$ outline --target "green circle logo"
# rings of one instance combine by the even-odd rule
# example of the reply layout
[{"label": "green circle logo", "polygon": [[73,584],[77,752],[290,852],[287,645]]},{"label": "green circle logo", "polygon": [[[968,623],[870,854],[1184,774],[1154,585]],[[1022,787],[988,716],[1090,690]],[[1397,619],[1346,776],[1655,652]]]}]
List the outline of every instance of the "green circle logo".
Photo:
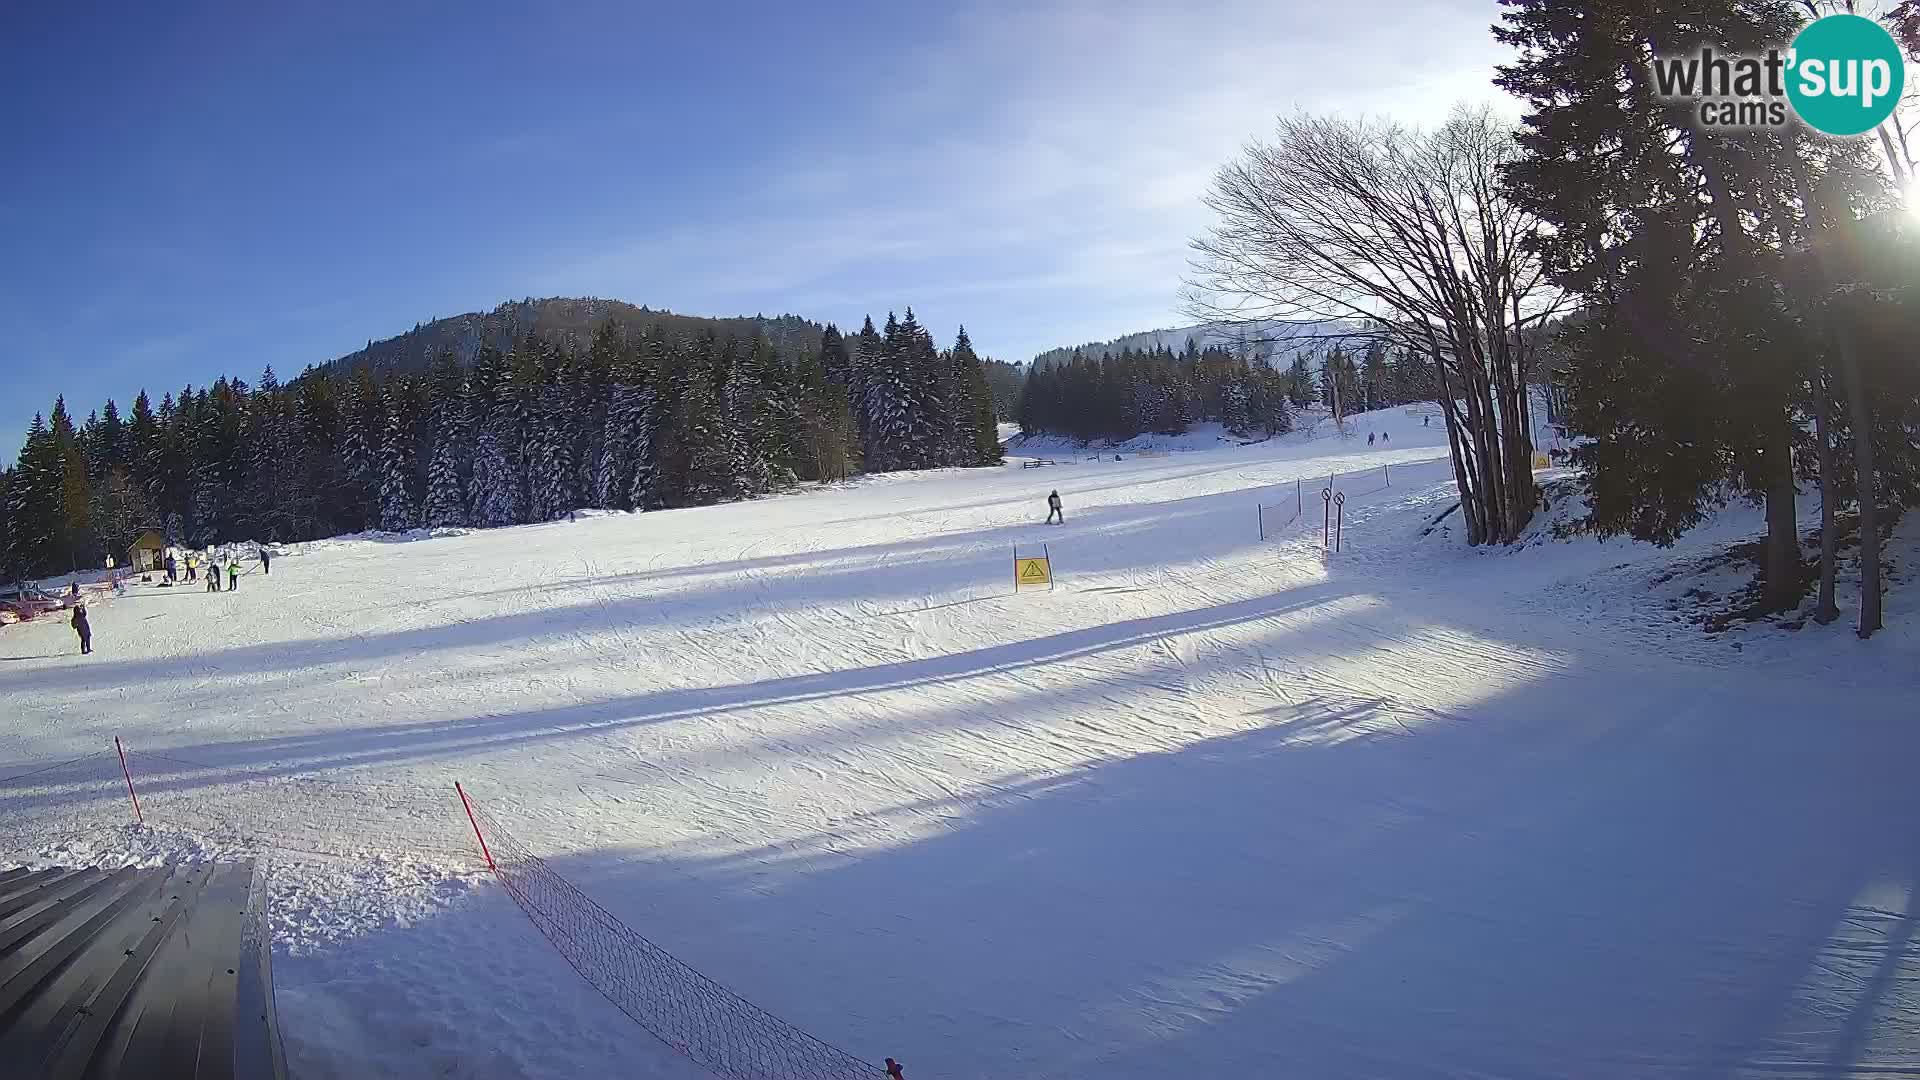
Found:
[{"label": "green circle logo", "polygon": [[1904,92],[1905,63],[1897,42],[1885,28],[1869,18],[1850,14],[1834,14],[1819,19],[1806,26],[1794,39],[1787,91],[1792,104],[1803,121],[1820,132],[1836,136],[1853,136],[1871,131],[1890,116]]}]

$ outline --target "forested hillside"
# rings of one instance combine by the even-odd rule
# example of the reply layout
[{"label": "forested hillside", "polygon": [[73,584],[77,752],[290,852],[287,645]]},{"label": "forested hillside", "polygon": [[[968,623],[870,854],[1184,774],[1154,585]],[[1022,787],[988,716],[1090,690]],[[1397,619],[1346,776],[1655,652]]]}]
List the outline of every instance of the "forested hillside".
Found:
[{"label": "forested hillside", "polygon": [[60,400],[48,418],[36,417],[16,468],[0,476],[0,557],[9,578],[96,566],[147,525],[194,546],[247,539],[293,541],[375,528],[505,525],[550,520],[585,506],[647,511],[756,496],[790,483],[876,471],[994,463],[1000,459],[992,389],[964,331],[942,352],[910,311],[846,339],[830,324],[807,338],[791,332],[784,346],[752,320],[688,320],[670,316],[601,321],[582,345],[530,332],[506,349],[482,342],[467,365],[451,347],[442,348],[424,370],[410,371],[399,348],[389,364],[321,365],[282,385],[269,368],[253,385],[235,377],[163,394],[157,404],[142,390],[124,416],[113,400],[79,423]]},{"label": "forested hillside", "polygon": [[1317,402],[1347,414],[1432,398],[1436,392],[1431,366],[1377,342],[1361,343],[1358,353],[1344,344],[1296,348],[1284,369],[1250,359],[1223,346],[1203,348],[1191,337],[1180,354],[1165,345],[1142,351],[1127,348],[1094,356],[1077,350],[1058,360],[1044,353],[1028,376],[1017,417],[1024,432],[1121,441],[1145,433],[1180,434],[1195,422],[1217,422],[1238,434],[1271,435],[1292,429],[1291,410]]},{"label": "forested hillside", "polygon": [[1190,346],[1201,350],[1220,348],[1239,357],[1284,368],[1298,354],[1324,351],[1329,345],[1351,341],[1355,336],[1364,334],[1365,326],[1358,321],[1261,319],[1235,323],[1219,322],[1131,333],[1111,340],[1058,348],[1040,354],[1033,360],[1034,366],[1067,362],[1075,352],[1090,356],[1131,351],[1149,353],[1165,348],[1177,354],[1185,352]]},{"label": "forested hillside", "polygon": [[530,298],[504,302],[488,313],[474,312],[433,320],[392,338],[369,342],[364,348],[332,361],[330,367],[349,373],[363,365],[378,373],[394,371],[413,373],[425,370],[438,356],[450,355],[460,364],[471,364],[482,348],[491,347],[505,353],[531,336],[573,350],[585,348],[599,326],[612,319],[633,326],[656,326],[669,335],[695,335],[705,331],[744,339],[763,333],[779,351],[792,354],[816,345],[825,325],[794,315],[716,318],[682,315],[607,298]]}]

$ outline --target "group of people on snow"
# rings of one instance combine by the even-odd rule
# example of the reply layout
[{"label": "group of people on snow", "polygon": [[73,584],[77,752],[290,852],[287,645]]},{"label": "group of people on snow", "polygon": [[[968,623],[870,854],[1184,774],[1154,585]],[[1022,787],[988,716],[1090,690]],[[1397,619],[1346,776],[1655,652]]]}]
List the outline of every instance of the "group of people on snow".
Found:
[{"label": "group of people on snow", "polygon": [[[208,592],[223,592],[222,577],[224,572],[225,580],[224,591],[236,591],[241,570],[237,552],[227,552],[224,562],[212,552],[204,554],[197,551],[182,552],[174,548],[167,548],[162,564],[168,584],[179,582],[183,574],[186,581],[195,581],[204,576]],[[78,637],[82,656],[91,653],[92,630],[85,604],[78,601],[80,584],[76,581],[71,584],[71,594],[75,599],[70,624]],[[263,546],[257,549],[260,572],[270,576],[271,552]],[[115,574],[113,581],[115,594],[125,595],[124,579]],[[110,557],[107,564],[109,571],[114,567]]]},{"label": "group of people on snow", "polygon": [[[168,584],[181,581],[194,582],[204,577],[209,592],[223,591],[221,578],[224,571],[226,579],[225,590],[230,591],[237,589],[237,579],[240,573],[238,553],[229,551],[223,563],[220,556],[210,551],[205,554],[191,550],[182,553],[178,549],[168,548],[165,554],[162,565]],[[268,548],[260,547],[257,551],[261,573],[270,575],[271,554]]]}]

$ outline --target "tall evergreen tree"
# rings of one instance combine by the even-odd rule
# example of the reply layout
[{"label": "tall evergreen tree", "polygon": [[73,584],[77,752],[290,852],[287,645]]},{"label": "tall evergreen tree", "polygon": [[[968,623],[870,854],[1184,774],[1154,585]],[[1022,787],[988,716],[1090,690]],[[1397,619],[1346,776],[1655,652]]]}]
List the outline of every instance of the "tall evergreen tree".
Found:
[{"label": "tall evergreen tree", "polygon": [[471,454],[469,399],[466,378],[456,368],[435,378],[434,448],[428,471],[426,495],[422,510],[423,524],[434,528],[466,526],[470,521],[467,500],[467,478],[462,467]]},{"label": "tall evergreen tree", "polygon": [[913,356],[897,319],[890,312],[884,333],[879,337],[875,351],[868,353],[867,335],[863,330],[860,366],[863,370],[865,460],[870,471],[889,471],[914,467],[911,447],[913,430],[910,414],[913,407],[912,374]]},{"label": "tall evergreen tree", "polygon": [[509,372],[506,357],[493,348],[482,348],[476,357],[472,373],[475,441],[473,465],[469,485],[469,506],[474,524],[489,527],[517,524],[523,520],[518,461],[522,435],[519,400]]},{"label": "tall evergreen tree", "polygon": [[395,410],[390,407],[386,413],[380,445],[378,473],[380,528],[393,533],[413,528],[416,523],[410,481],[412,452],[407,435]]},{"label": "tall evergreen tree", "polygon": [[61,508],[64,479],[63,462],[55,439],[40,414],[35,414],[9,484],[8,517],[12,525],[17,574],[28,576],[44,575],[65,568],[58,565],[62,532]]},{"label": "tall evergreen tree", "polygon": [[955,457],[959,463],[971,465],[999,464],[1004,454],[999,438],[995,404],[984,366],[974,349],[963,325],[959,330],[952,352],[952,361],[959,373],[959,383],[965,410],[964,440]]},{"label": "tall evergreen tree", "polygon": [[[1507,9],[1495,35],[1521,54],[1496,80],[1529,105],[1521,159],[1507,173],[1514,201],[1553,228],[1541,241],[1554,280],[1587,302],[1594,320],[1572,339],[1570,412],[1591,440],[1576,451],[1593,487],[1593,526],[1667,544],[1718,505],[1729,485],[1764,503],[1768,524],[1763,576],[1770,607],[1791,608],[1805,589],[1799,570],[1792,450],[1801,438],[1795,403],[1808,379],[1802,335],[1780,301],[1777,250],[1798,240],[1777,194],[1793,189],[1797,138],[1747,131],[1734,140],[1695,126],[1682,103],[1658,100],[1650,83],[1650,58],[1703,43],[1726,55],[1750,54],[1791,39],[1800,20],[1784,0],[1716,0],[1674,8],[1616,2],[1572,5],[1542,0],[1502,0]],[[1675,400],[1684,401],[1688,415],[1675,415]]]}]

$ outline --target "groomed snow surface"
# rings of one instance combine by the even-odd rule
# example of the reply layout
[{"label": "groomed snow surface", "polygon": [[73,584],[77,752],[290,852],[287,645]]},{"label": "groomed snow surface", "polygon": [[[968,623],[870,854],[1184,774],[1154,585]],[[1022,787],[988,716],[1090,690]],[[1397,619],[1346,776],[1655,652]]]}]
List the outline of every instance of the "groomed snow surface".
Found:
[{"label": "groomed snow surface", "polygon": [[[224,594],[146,587],[92,605],[96,654],[78,657],[68,627],[44,620],[0,631],[0,761],[29,765],[102,750],[117,735],[134,750],[152,825],[70,833],[0,859],[134,861],[221,853],[242,841],[179,823],[217,819],[273,841],[275,975],[290,1060],[298,1078],[704,1076],[619,1014],[552,951],[478,864],[452,780],[602,905],[706,974],[819,1037],[872,1060],[899,1057],[911,1078],[1884,1076],[1920,1070],[1920,962],[1916,958],[1920,725],[1916,589],[1896,587],[1884,635],[1860,643],[1845,625],[1707,634],[1667,613],[1658,575],[1758,532],[1758,515],[1733,510],[1674,550],[1585,539],[1479,551],[1428,525],[1452,500],[1442,431],[1396,411],[1357,418],[1355,430],[1391,430],[1391,451],[1330,433],[1122,460],[886,476],[737,505],[386,542],[371,538],[310,545]],[[1317,485],[1347,469],[1344,551],[1322,560]],[[1048,546],[1058,588],[1012,593],[1013,544]],[[1259,543],[1256,505],[1292,501],[1298,479],[1310,505],[1303,519]],[[1067,523],[1039,524],[1057,487]]]}]

